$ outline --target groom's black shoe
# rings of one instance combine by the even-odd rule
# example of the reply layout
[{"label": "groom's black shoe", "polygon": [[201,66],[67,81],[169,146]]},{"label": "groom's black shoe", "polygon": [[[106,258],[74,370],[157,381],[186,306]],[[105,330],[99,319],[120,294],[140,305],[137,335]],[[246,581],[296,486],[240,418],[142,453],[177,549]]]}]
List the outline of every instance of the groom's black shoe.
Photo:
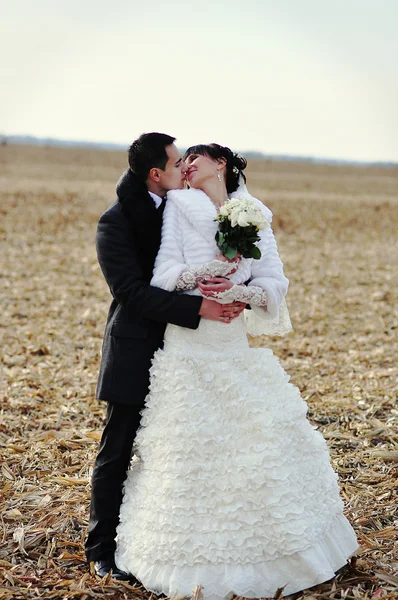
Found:
[{"label": "groom's black shoe", "polygon": [[133,576],[118,569],[113,558],[106,558],[108,559],[99,560],[94,562],[94,568],[96,575],[102,578],[112,571],[111,578],[115,580],[122,581],[127,581],[138,582]]}]

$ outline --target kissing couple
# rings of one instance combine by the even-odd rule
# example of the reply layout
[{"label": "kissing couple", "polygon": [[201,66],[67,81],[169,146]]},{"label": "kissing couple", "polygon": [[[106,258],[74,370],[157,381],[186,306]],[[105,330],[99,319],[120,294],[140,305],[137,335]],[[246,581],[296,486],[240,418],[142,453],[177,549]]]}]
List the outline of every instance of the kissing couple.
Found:
[{"label": "kissing couple", "polygon": [[[173,137],[160,133],[144,133],[128,149],[129,167],[117,185],[117,199],[99,219],[97,238],[98,260],[112,296],[104,337],[97,398],[107,403],[106,422],[94,468],[86,555],[98,575],[138,582],[155,594],[192,596],[199,588],[205,600],[222,600],[235,595],[253,598],[273,596],[278,588],[287,595],[331,579],[358,547],[353,529],[343,514],[343,504],[324,438],[306,419],[307,406],[270,348],[249,348],[247,335],[283,335],[291,329],[285,298],[288,286],[271,226],[272,212],[248,192],[244,172],[246,160],[226,147],[215,144],[191,146],[181,158]],[[231,249],[226,241],[240,231],[246,244],[249,230],[256,233],[250,254]]]}]

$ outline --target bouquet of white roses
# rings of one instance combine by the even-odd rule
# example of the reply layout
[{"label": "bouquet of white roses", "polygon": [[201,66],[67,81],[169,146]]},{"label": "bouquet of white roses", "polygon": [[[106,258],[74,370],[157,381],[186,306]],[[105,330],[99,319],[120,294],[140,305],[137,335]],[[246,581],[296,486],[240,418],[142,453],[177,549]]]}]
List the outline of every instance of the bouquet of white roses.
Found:
[{"label": "bouquet of white roses", "polygon": [[218,230],[215,237],[217,244],[222,254],[229,259],[234,259],[239,252],[244,258],[250,258],[259,259],[261,256],[261,252],[256,244],[260,239],[258,232],[264,229],[268,226],[268,222],[259,206],[249,199],[245,198],[235,198],[228,201],[222,206],[216,219],[219,223]]}]

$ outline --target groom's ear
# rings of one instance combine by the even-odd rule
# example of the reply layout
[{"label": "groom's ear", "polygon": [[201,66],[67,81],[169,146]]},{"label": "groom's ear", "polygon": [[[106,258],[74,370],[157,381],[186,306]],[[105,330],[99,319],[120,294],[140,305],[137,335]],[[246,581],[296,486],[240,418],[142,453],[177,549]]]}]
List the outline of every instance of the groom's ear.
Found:
[{"label": "groom's ear", "polygon": [[148,174],[148,180],[157,183],[159,183],[160,179],[160,170],[157,168],[155,167],[151,169],[150,170]]}]

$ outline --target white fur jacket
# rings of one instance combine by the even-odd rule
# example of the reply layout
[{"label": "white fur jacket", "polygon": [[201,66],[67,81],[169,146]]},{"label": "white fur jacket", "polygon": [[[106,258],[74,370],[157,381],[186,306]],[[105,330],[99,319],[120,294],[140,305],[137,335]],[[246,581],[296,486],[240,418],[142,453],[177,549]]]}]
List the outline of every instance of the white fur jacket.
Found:
[{"label": "white fur jacket", "polygon": [[[196,189],[173,190],[168,193],[163,219],[161,245],[155,263],[151,285],[170,291],[174,290],[181,273],[210,262],[220,253],[214,238],[219,224],[214,220],[218,212],[210,199],[203,191]],[[254,335],[268,334],[273,335],[282,335],[292,328],[284,299],[288,288],[288,279],[284,276],[282,263],[279,256],[275,239],[271,226],[272,212],[258,200],[252,197],[244,186],[229,197],[248,197],[260,206],[269,224],[267,228],[259,233],[261,239],[257,244],[262,253],[259,260],[242,258],[237,271],[228,277],[233,283],[241,284],[250,280],[248,284],[260,287],[267,292],[268,302],[267,307],[252,306],[252,310],[244,311],[248,334]],[[186,293],[201,294],[196,289]]]}]

